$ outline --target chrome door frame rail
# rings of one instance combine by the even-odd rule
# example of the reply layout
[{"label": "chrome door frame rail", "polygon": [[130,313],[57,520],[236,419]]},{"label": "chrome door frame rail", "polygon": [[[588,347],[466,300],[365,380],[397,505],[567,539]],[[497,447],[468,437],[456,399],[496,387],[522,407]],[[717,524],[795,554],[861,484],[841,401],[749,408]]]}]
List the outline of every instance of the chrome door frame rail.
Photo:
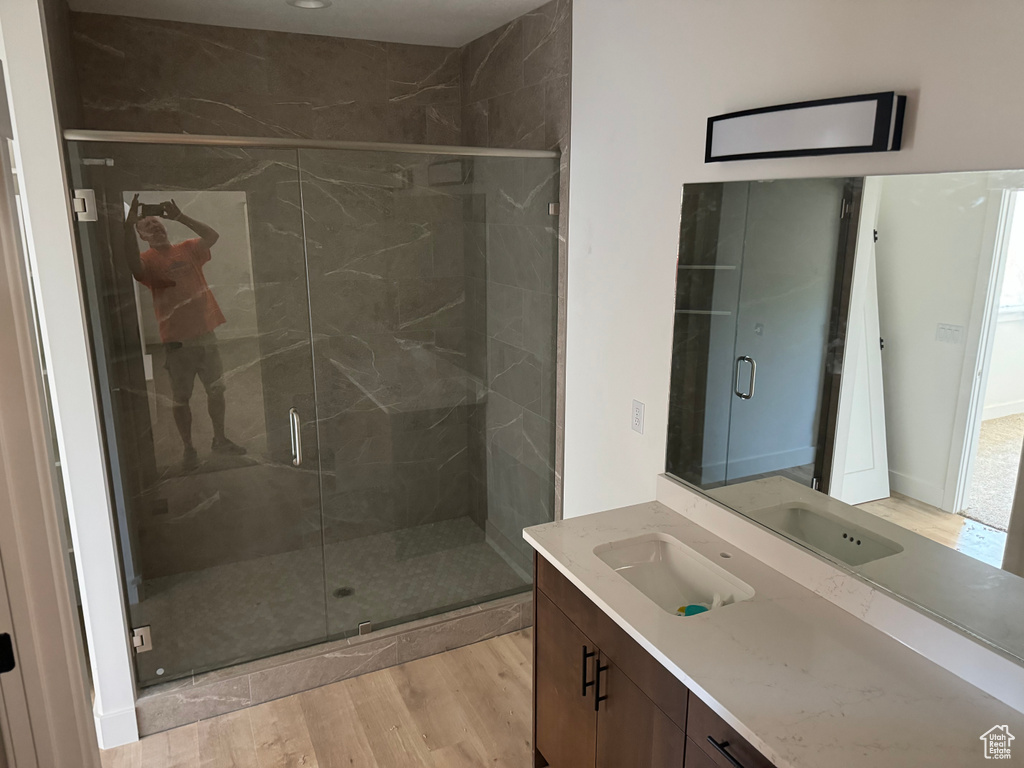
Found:
[{"label": "chrome door frame rail", "polygon": [[557,151],[394,143],[376,142],[336,141],[273,137],[242,137],[223,135],[209,135],[124,131],[68,129],[63,132],[65,140],[84,142],[127,143],[165,145],[185,145],[245,148],[321,149],[367,151],[443,155],[518,158],[539,158],[558,159],[561,153]]}]

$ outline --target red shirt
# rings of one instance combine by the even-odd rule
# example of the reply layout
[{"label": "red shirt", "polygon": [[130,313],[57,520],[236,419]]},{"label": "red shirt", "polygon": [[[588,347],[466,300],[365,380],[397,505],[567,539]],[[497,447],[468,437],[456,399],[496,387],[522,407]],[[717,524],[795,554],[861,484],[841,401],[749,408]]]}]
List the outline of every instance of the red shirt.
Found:
[{"label": "red shirt", "polygon": [[211,252],[198,237],[163,249],[151,248],[140,255],[143,274],[139,282],[150,288],[162,342],[182,342],[210,332],[226,321],[201,269],[211,258]]}]

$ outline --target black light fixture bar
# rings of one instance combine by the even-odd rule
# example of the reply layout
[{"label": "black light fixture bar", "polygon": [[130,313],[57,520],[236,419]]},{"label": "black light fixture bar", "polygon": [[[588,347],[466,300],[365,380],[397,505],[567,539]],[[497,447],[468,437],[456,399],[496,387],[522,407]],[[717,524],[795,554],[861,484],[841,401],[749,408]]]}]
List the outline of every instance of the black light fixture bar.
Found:
[{"label": "black light fixture bar", "polygon": [[891,91],[862,95],[802,102],[741,111],[708,118],[705,162],[872,152],[897,151],[901,148],[903,124],[907,97]]}]

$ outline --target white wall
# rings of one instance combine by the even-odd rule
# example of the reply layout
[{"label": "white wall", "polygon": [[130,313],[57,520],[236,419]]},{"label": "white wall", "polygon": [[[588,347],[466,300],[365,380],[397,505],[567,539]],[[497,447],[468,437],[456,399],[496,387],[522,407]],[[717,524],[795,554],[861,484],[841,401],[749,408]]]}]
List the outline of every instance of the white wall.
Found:
[{"label": "white wall", "polygon": [[[990,205],[999,206],[1002,193],[989,191],[989,173],[888,177],[883,180],[877,227],[880,233],[876,251],[880,335],[886,340],[881,362],[891,490],[942,508],[951,448],[955,436],[964,367],[969,340],[982,332],[980,326],[971,327],[976,281],[982,260],[991,269],[994,224]],[[964,327],[959,344],[942,343],[935,338],[939,323]]]},{"label": "white wall", "polygon": [[1024,193],[1017,191],[1013,200],[1013,210],[1002,285],[1003,300],[1000,305],[1007,308],[999,313],[995,331],[984,400],[983,419],[992,419],[1024,412],[1024,314],[1014,308],[1023,287],[1021,283],[1024,271]]},{"label": "white wall", "polygon": [[[572,167],[567,336],[565,517],[655,498],[655,477],[664,467],[674,288],[681,185],[687,182],[779,177],[854,175],[1024,167],[1024,146],[1018,129],[1024,122],[1024,52],[1018,37],[1024,22],[1024,3],[1014,0],[963,3],[958,0],[861,0],[851,3],[804,0],[748,1],[662,0],[575,0],[573,23]],[[894,89],[911,97],[903,152],[894,153],[704,165],[703,158],[707,117],[751,106]],[[631,399],[646,402],[647,426],[642,437],[629,428]]]},{"label": "white wall", "polygon": [[1016,414],[1024,413],[1024,317],[1017,313],[1000,318],[997,323],[984,402],[983,419],[986,420]]}]

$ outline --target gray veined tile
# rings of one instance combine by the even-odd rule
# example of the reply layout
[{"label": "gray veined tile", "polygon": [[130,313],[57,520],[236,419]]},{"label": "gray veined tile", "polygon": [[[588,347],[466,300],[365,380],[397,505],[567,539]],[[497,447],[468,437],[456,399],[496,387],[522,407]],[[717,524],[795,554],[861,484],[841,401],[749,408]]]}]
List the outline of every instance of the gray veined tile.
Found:
[{"label": "gray veined tile", "polygon": [[248,678],[243,677],[204,685],[183,687],[169,693],[163,693],[158,696],[143,696],[135,703],[140,735],[148,735],[243,708],[254,703],[250,693]]},{"label": "gray veined tile", "polygon": [[517,629],[521,626],[521,609],[518,601],[513,601],[495,608],[486,609],[445,623],[424,627],[398,636],[399,663],[450,650]]},{"label": "gray veined tile", "polygon": [[252,703],[258,703],[271,700],[387,667],[397,663],[397,640],[391,636],[375,642],[339,647],[328,653],[302,660],[283,666],[256,672],[250,675],[249,681],[252,691]]},{"label": "gray veined tile", "polygon": [[387,97],[386,74],[386,43],[321,36],[281,33],[271,33],[266,36],[267,54],[270,60],[268,67],[268,87],[273,95],[290,98],[305,97],[316,99],[319,104],[335,103],[343,98],[366,102],[385,102]]},{"label": "gray veined tile", "polygon": [[488,103],[485,99],[469,104],[463,104],[461,108],[461,121],[462,143],[467,146],[478,146],[483,147],[488,146]]},{"label": "gray veined tile", "polygon": [[545,85],[537,84],[491,98],[488,103],[488,145],[494,147],[509,147],[523,149],[546,149]]},{"label": "gray veined tile", "polygon": [[516,90],[523,86],[523,33],[520,20],[515,20],[469,43],[463,49],[462,72],[462,103],[471,103]]},{"label": "gray veined tile", "polygon": [[486,285],[486,327],[488,337],[522,348],[524,340],[524,326],[528,321],[524,316],[526,309],[524,291],[517,287],[494,282]]},{"label": "gray veined tile", "polygon": [[493,392],[489,395],[485,414],[486,450],[500,449],[512,457],[517,458],[522,456],[524,443],[523,436],[523,407],[500,394]]},{"label": "gray veined tile", "polygon": [[458,104],[449,104],[431,104],[426,107],[426,143],[434,145],[450,145],[455,146],[462,145],[462,111]]},{"label": "gray veined tile", "polygon": [[552,1],[522,16],[524,53],[523,63],[525,84],[529,85],[554,78],[569,76],[571,68],[571,0],[552,0]]},{"label": "gray veined tile", "polygon": [[540,412],[544,385],[544,377],[542,364],[536,357],[523,350],[493,339],[488,342],[488,381],[491,389],[524,407]]},{"label": "gray veined tile", "polygon": [[418,330],[451,327],[462,323],[466,298],[465,283],[461,278],[433,278],[427,279],[398,281],[399,317],[398,330]]},{"label": "gray veined tile", "polygon": [[387,83],[389,101],[393,103],[410,103],[423,105],[452,104],[457,105],[460,101],[461,78],[460,51],[456,49],[427,46],[388,44]]},{"label": "gray veined tile", "polygon": [[357,101],[347,97],[334,102],[313,104],[311,108],[310,138],[337,141],[381,141],[382,127],[386,124],[388,117],[388,107],[385,101]]}]

